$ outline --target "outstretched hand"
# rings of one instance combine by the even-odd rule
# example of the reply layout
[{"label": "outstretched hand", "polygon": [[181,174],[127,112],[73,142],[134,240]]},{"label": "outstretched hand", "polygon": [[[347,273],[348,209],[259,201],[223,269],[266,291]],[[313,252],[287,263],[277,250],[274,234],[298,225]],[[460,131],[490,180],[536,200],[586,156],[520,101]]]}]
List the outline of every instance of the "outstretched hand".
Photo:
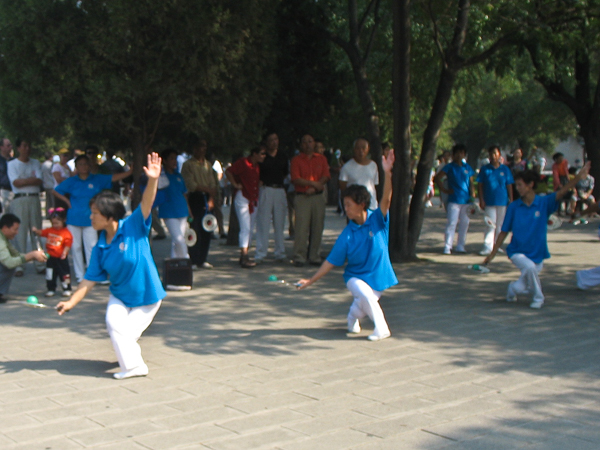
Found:
[{"label": "outstretched hand", "polygon": [[147,166],[143,167],[144,172],[149,179],[158,179],[160,175],[161,171],[161,159],[157,153],[153,152],[154,153],[149,154],[147,158]]},{"label": "outstretched hand", "polygon": [[382,155],[382,168],[387,172],[391,171],[393,167],[395,160],[395,158],[394,149],[391,149],[388,154],[387,157],[384,155]]}]

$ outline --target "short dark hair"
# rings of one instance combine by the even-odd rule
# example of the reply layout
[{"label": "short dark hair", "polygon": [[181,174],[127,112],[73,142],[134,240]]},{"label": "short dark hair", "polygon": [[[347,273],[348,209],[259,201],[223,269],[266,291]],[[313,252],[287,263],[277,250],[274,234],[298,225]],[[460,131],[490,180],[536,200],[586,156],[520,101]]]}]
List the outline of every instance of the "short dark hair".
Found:
[{"label": "short dark hair", "polygon": [[363,204],[366,211],[371,203],[371,196],[365,186],[359,185],[350,185],[343,191],[342,195],[342,199],[348,197],[357,204]]},{"label": "short dark hair", "polygon": [[77,163],[81,160],[85,160],[89,163],[90,162],[90,158],[85,154],[80,154],[82,155],[77,156],[74,161],[74,164],[77,165]]},{"label": "short dark hair", "polygon": [[526,184],[533,183],[533,189],[537,188],[537,185],[540,181],[540,177],[538,173],[530,169],[529,169],[516,173],[514,176],[515,181],[520,179]]},{"label": "short dark hair", "polygon": [[264,148],[261,143],[261,145],[254,147],[250,150],[250,155],[259,154],[262,149]]},{"label": "short dark hair", "polygon": [[90,208],[93,204],[98,209],[101,215],[108,219],[112,219],[118,221],[124,217],[126,212],[125,207],[121,198],[119,195],[111,191],[105,190],[95,195],[89,202]]},{"label": "short dark hair", "polygon": [[556,153],[552,156],[552,158],[555,162],[560,157],[564,157],[564,154],[560,152],[558,152]]},{"label": "short dark hair", "polygon": [[491,153],[496,151],[497,149],[499,153],[500,151],[500,149],[498,145],[493,145],[488,148],[488,153]]},{"label": "short dark hair", "polygon": [[85,154],[86,153],[89,151],[94,151],[96,155],[100,153],[100,152],[99,148],[95,145],[87,145],[84,150]]},{"label": "short dark hair", "polygon": [[18,149],[24,141],[29,143],[30,142],[26,139],[22,138],[17,138],[15,142],[15,147]]},{"label": "short dark hair", "polygon": [[21,221],[16,215],[9,213],[5,213],[0,219],[0,229],[5,227],[10,228],[16,223],[21,223]]},{"label": "short dark hair", "polygon": [[466,154],[467,150],[466,147],[464,144],[458,143],[459,144],[455,144],[452,149],[452,153],[453,155],[461,151],[465,152]]},{"label": "short dark hair", "polygon": [[165,149],[160,155],[163,162],[172,154],[174,154],[178,155],[178,151],[173,148],[167,148],[169,149]]}]

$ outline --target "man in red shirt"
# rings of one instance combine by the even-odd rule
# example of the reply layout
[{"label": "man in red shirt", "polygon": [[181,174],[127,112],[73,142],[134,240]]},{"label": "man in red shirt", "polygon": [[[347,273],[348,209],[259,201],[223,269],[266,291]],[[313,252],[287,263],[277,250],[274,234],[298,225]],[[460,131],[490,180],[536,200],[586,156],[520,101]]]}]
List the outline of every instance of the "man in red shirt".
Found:
[{"label": "man in red shirt", "polygon": [[306,134],[301,138],[300,145],[301,153],[292,159],[290,168],[291,180],[295,187],[296,192],[295,201],[295,215],[294,264],[298,267],[303,266],[307,261],[312,265],[321,266],[320,245],[324,226],[326,199],[323,193],[325,185],[330,178],[329,168],[326,158],[315,151],[315,140],[310,134]]},{"label": "man in red shirt", "polygon": [[226,171],[226,175],[233,187],[237,190],[234,201],[235,206],[240,226],[239,239],[239,246],[241,251],[240,264],[243,268],[251,268],[255,266],[255,262],[251,261],[248,256],[248,249],[252,234],[258,203],[260,175],[259,163],[263,162],[265,158],[266,152],[265,148],[257,147],[251,150],[251,155],[246,158],[240,158],[230,167]]}]

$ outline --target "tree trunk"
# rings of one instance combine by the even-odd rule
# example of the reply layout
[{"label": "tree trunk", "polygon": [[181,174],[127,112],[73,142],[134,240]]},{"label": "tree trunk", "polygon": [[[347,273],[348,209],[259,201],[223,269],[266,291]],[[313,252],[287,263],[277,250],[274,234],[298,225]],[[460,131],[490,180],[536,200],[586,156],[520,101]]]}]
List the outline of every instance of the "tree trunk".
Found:
[{"label": "tree trunk", "polygon": [[416,258],[416,247],[422,227],[424,214],[424,208],[427,190],[430,182],[431,172],[436,152],[436,147],[442,125],[451,95],[457,72],[455,69],[444,68],[441,73],[435,99],[424,135],[421,154],[418,166],[417,174],[411,203],[408,230],[408,248],[407,255],[412,258]]},{"label": "tree trunk", "polygon": [[592,163],[590,170],[590,174],[595,178],[595,185],[593,194],[597,202],[600,200],[600,121],[596,121],[598,122],[585,127],[581,126],[581,135],[584,139],[586,156]]},{"label": "tree trunk", "polygon": [[393,59],[392,85],[394,126],[394,149],[396,159],[393,172],[393,193],[390,211],[390,258],[395,262],[410,260],[417,256],[410,254],[408,242],[409,202],[412,181],[411,172],[411,126],[410,103],[410,43],[411,39],[410,0],[398,0],[393,2],[392,12],[393,16]]}]

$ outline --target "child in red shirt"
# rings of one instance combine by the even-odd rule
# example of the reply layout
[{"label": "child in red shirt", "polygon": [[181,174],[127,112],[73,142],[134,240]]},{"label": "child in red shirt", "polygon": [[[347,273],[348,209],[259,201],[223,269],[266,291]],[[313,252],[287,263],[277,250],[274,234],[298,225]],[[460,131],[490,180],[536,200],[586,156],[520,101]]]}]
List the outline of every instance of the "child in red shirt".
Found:
[{"label": "child in red shirt", "polygon": [[63,289],[62,296],[65,297],[71,296],[70,270],[68,256],[73,240],[71,233],[66,227],[66,212],[64,208],[59,207],[54,209],[49,209],[50,220],[52,224],[52,228],[47,228],[42,230],[32,227],[32,230],[36,235],[47,238],[46,245],[46,249],[49,256],[46,265],[46,278],[48,291],[45,295],[48,297],[54,296],[57,285],[57,278],[59,278]]}]

